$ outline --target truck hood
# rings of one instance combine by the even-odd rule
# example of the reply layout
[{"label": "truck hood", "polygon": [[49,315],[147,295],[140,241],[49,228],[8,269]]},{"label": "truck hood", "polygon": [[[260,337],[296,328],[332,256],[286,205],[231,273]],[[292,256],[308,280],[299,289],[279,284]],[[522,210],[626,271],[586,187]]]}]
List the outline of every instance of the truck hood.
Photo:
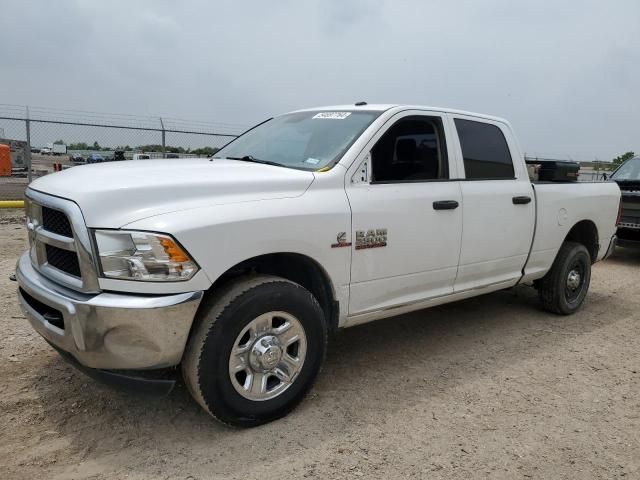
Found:
[{"label": "truck hood", "polygon": [[166,213],[207,206],[272,199],[296,197],[302,195],[314,180],[314,173],[274,166],[232,160],[199,158],[195,159],[171,159],[113,162],[75,167],[40,178],[31,183],[29,188],[44,193],[72,200],[80,206],[88,227],[118,228],[137,220]]}]

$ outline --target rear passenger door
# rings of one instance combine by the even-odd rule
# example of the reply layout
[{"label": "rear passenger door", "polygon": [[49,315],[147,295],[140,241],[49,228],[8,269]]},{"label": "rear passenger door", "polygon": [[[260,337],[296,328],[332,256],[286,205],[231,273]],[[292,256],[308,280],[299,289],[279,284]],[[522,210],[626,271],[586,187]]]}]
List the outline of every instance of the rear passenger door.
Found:
[{"label": "rear passenger door", "polygon": [[456,146],[458,157],[461,161],[465,179],[461,183],[463,203],[463,233],[458,272],[454,288],[456,292],[502,283],[508,286],[516,283],[520,276],[531,246],[535,219],[535,208],[533,190],[517,146],[513,142],[513,137],[508,124],[460,115],[451,115],[459,139]]}]

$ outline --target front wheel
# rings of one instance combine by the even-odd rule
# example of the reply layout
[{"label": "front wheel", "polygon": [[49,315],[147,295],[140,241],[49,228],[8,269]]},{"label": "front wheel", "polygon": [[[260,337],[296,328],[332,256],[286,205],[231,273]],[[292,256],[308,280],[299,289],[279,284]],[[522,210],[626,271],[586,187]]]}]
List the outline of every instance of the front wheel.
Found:
[{"label": "front wheel", "polygon": [[192,395],[205,410],[223,423],[235,426],[255,426],[284,416],[299,403],[310,388],[318,373],[326,352],[327,330],[322,309],[313,295],[301,286],[285,279],[273,276],[255,276],[228,285],[202,305],[182,363],[184,379]]},{"label": "front wheel", "polygon": [[560,249],[550,271],[538,282],[537,286],[540,300],[544,308],[551,312],[566,315],[572,314],[580,308],[586,296],[589,287],[591,274],[591,257],[585,246],[576,242],[565,242]]}]

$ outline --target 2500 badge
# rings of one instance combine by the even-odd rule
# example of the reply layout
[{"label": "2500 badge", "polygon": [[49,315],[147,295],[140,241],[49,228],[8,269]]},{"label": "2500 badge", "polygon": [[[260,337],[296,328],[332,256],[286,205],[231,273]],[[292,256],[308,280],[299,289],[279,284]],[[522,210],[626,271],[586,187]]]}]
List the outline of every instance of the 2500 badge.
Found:
[{"label": "2500 badge", "polygon": [[387,246],[387,228],[382,228],[380,229],[371,229],[366,231],[362,230],[356,231],[356,235],[355,250],[384,247]]}]

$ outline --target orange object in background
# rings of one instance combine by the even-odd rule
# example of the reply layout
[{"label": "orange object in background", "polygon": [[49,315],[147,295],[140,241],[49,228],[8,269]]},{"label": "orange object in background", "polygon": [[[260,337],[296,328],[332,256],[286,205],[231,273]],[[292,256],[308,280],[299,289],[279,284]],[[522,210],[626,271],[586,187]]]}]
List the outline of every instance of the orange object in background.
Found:
[{"label": "orange object in background", "polygon": [[0,177],[5,176],[11,176],[12,172],[12,168],[11,153],[10,147],[8,145],[0,144]]}]

